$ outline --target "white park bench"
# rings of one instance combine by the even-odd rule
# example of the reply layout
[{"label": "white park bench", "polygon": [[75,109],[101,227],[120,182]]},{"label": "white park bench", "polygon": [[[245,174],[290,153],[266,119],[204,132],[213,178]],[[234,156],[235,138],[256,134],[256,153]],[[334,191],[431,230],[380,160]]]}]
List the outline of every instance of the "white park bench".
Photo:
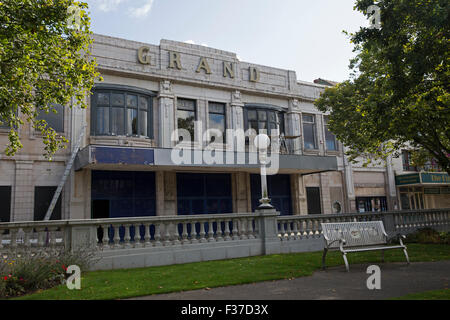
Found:
[{"label": "white park bench", "polygon": [[408,265],[409,263],[409,258],[407,252],[407,248],[403,243],[402,238],[406,237],[403,235],[398,235],[400,244],[398,245],[388,245],[388,236],[384,228],[382,221],[370,221],[366,222],[354,222],[332,223],[321,223],[325,244],[322,262],[324,270],[326,255],[329,250],[338,250],[342,253],[347,272],[349,271],[349,265],[346,255],[348,253],[377,250],[382,250],[382,260],[384,263],[384,250],[395,249],[403,249]]}]

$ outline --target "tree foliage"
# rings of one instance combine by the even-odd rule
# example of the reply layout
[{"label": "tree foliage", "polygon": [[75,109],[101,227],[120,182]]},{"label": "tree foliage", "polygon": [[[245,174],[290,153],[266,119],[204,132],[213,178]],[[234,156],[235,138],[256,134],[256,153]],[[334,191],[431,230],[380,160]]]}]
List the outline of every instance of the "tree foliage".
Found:
[{"label": "tree foliage", "polygon": [[89,47],[92,42],[90,27],[90,19],[87,13],[87,3],[70,0],[0,0],[0,124],[10,127],[9,142],[5,150],[6,155],[13,156],[22,146],[19,135],[20,128],[28,121],[42,135],[45,146],[45,156],[50,159],[54,153],[68,142],[67,138],[58,134],[42,120],[36,118],[40,112],[56,112],[50,105],[54,103],[66,106],[77,105],[86,108],[86,93],[90,90],[98,76],[95,61],[89,57]]},{"label": "tree foliage", "polygon": [[388,154],[392,154],[406,145],[427,152],[430,157],[436,159],[443,169],[450,173],[450,113],[449,80],[450,76],[449,63],[450,45],[449,41],[450,23],[449,18],[450,4],[449,0],[385,0],[381,1],[365,0],[357,0],[354,8],[369,17],[373,14],[366,11],[369,6],[375,4],[381,9],[381,28],[362,27],[358,32],[349,35],[354,46],[355,58],[350,61],[351,78],[332,88],[327,88],[315,104],[318,109],[324,112],[330,112],[330,128],[349,149],[348,154],[353,161],[358,155],[370,154],[378,158],[385,158]]}]

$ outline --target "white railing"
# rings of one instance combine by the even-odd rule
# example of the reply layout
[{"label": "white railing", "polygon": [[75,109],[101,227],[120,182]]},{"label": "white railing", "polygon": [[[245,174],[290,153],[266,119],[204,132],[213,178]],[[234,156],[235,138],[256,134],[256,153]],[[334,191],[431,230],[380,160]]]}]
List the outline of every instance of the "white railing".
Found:
[{"label": "white railing", "polygon": [[269,209],[245,214],[231,214],[145,217],[81,220],[0,223],[0,257],[21,253],[31,253],[43,250],[59,249],[69,250],[88,249],[94,251],[102,262],[96,265],[95,269],[108,269],[140,267],[221,259],[288,252],[314,251],[323,249],[321,223],[368,221],[382,221],[389,236],[394,236],[399,233],[405,234],[413,232],[418,229],[427,227],[442,231],[450,231],[450,209],[344,214],[331,214],[299,216],[279,216],[278,212]]}]

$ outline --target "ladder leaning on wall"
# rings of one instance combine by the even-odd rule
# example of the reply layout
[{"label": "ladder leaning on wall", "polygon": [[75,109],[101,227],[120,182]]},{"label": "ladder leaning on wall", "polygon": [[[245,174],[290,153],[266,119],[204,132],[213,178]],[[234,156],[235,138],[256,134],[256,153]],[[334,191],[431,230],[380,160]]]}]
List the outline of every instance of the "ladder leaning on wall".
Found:
[{"label": "ladder leaning on wall", "polygon": [[80,147],[82,139],[84,135],[85,128],[88,126],[86,124],[82,127],[80,135],[72,151],[72,153],[61,180],[59,184],[53,197],[49,207],[44,218],[44,221],[50,220],[53,211],[55,207],[62,190],[70,173],[72,167],[76,156]]}]

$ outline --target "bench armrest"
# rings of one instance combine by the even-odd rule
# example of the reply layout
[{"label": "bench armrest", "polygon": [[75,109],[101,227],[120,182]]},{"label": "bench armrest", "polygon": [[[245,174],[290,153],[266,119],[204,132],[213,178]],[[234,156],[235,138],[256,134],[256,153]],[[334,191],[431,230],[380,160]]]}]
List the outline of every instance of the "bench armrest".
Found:
[{"label": "bench armrest", "polygon": [[403,241],[403,239],[406,239],[406,236],[401,234],[397,234],[397,237],[399,241],[400,245],[404,246]]}]

